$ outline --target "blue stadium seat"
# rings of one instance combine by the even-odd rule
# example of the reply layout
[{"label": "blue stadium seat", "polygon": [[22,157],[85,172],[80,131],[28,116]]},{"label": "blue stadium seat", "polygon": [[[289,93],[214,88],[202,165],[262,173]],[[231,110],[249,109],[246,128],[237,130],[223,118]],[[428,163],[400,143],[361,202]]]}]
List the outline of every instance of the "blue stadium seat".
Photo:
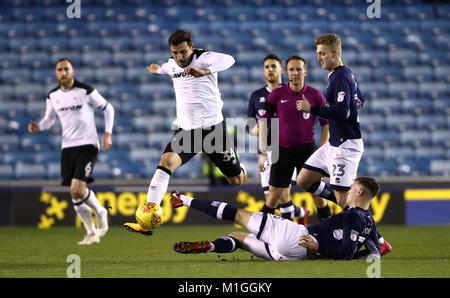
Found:
[{"label": "blue stadium seat", "polygon": [[450,130],[436,130],[431,133],[431,140],[433,145],[444,146],[447,148],[450,148]]},{"label": "blue stadium seat", "polygon": [[161,151],[157,149],[153,148],[140,148],[136,149],[131,149],[128,154],[128,159],[133,162],[149,162],[153,160],[159,160],[161,156]]},{"label": "blue stadium seat", "polygon": [[25,134],[21,136],[21,149],[25,150],[26,151],[41,151],[50,149],[51,146],[48,142],[48,134],[39,133],[37,134]]},{"label": "blue stadium seat", "polygon": [[12,151],[8,152],[4,152],[2,159],[2,163],[9,164],[15,164],[20,162],[25,163],[32,163],[33,161],[33,155],[31,152],[19,151]]},{"label": "blue stadium seat", "polygon": [[380,145],[384,148],[397,146],[400,145],[400,133],[396,131],[375,130],[371,132],[370,132],[367,138],[363,134],[363,140],[367,140],[370,145],[370,146],[374,146],[379,147]]},{"label": "blue stadium seat", "polygon": [[392,114],[386,116],[386,125],[387,129],[393,129],[398,131],[402,131],[410,129],[414,129],[416,124],[416,120],[414,116],[413,115],[405,114]]},{"label": "blue stadium seat", "polygon": [[392,147],[388,148],[384,148],[384,156],[385,160],[394,160],[399,161],[401,160],[414,158],[415,153],[413,148],[409,147]]},{"label": "blue stadium seat", "polygon": [[0,179],[13,179],[15,178],[14,173],[14,169],[12,165],[8,164],[0,164]]},{"label": "blue stadium seat", "polygon": [[401,109],[402,113],[406,113],[410,114],[410,113],[418,115],[427,114],[431,112],[432,110],[432,101],[430,100],[422,99],[424,100],[408,99],[405,99],[401,100]]},{"label": "blue stadium seat", "polygon": [[425,158],[426,159],[419,159],[415,158],[417,159],[410,159],[404,160],[399,163],[398,170],[398,174],[408,176],[418,176],[429,175],[430,173],[430,160]]},{"label": "blue stadium seat", "polygon": [[400,100],[395,97],[390,97],[392,98],[382,98],[374,100],[369,101],[370,107],[371,112],[378,113],[383,113],[384,115],[397,114],[401,112],[401,108],[402,104],[401,100]]},{"label": "blue stadium seat", "polygon": [[173,119],[161,116],[157,116],[155,115],[153,116],[141,116],[135,117],[131,120],[131,124],[134,130],[138,131],[139,132],[148,132],[169,131],[171,128],[171,126]]},{"label": "blue stadium seat", "polygon": [[115,141],[118,147],[121,148],[126,149],[130,149],[134,147],[144,147],[147,142],[147,135],[142,133],[121,133],[123,134],[119,134],[115,137]]},{"label": "blue stadium seat", "polygon": [[54,150],[44,150],[37,152],[34,153],[33,158],[34,163],[46,164],[51,162],[55,162],[56,163],[60,162],[61,154],[61,150],[57,150],[53,149]]},{"label": "blue stadium seat", "polygon": [[425,146],[430,145],[431,141],[431,136],[429,132],[430,131],[416,130],[407,130],[409,131],[404,131],[400,133],[400,142],[402,146],[412,146],[417,148],[421,146]]},{"label": "blue stadium seat", "polygon": [[441,147],[429,146],[423,146],[415,149],[415,158],[418,159],[445,159],[446,157],[446,151],[445,149]]},{"label": "blue stadium seat", "polygon": [[112,168],[108,162],[103,162],[99,161],[101,162],[97,162],[94,167],[92,176],[97,180],[98,179],[106,179],[113,178],[112,169]]},{"label": "blue stadium seat", "polygon": [[[125,161],[122,161],[115,163],[111,166],[112,170],[111,172],[112,172],[114,178],[127,179],[131,179],[142,178],[141,175],[141,163],[135,162]],[[144,178],[148,178],[148,175],[147,177]]]},{"label": "blue stadium seat", "polygon": [[197,155],[188,162],[174,171],[173,176],[175,178],[189,178],[194,179],[201,178],[203,175],[202,171],[203,167],[203,162],[200,158],[200,155]]},{"label": "blue stadium seat", "polygon": [[367,168],[366,166],[367,173],[371,176],[393,176],[397,175],[398,170],[397,165],[397,163],[390,161],[378,160],[374,160],[374,161],[367,163]]},{"label": "blue stadium seat", "polygon": [[169,131],[165,132],[157,132],[148,134],[147,145],[150,147],[159,148],[163,149],[171,140],[174,133],[174,131]]},{"label": "blue stadium seat", "polygon": [[426,129],[431,130],[431,131],[445,128],[447,125],[447,121],[446,116],[437,114],[428,114],[424,115],[418,115],[416,121],[418,129]]},{"label": "blue stadium seat", "polygon": [[99,151],[98,156],[98,160],[102,162],[110,162],[115,161],[126,160],[128,151],[123,149],[115,148],[114,149],[110,149],[106,151]]},{"label": "blue stadium seat", "polygon": [[45,165],[41,164],[17,163],[15,167],[15,178],[18,179],[45,179],[46,175],[46,169]]},{"label": "blue stadium seat", "polygon": [[96,52],[90,52],[82,54],[81,58],[82,62],[82,66],[88,68],[95,68],[96,70],[97,71],[104,67],[111,67],[112,63],[112,54],[108,52],[104,51],[100,51]]},{"label": "blue stadium seat", "polygon": [[432,160],[430,163],[430,171],[432,175],[446,175],[446,176],[450,175],[450,160]]}]

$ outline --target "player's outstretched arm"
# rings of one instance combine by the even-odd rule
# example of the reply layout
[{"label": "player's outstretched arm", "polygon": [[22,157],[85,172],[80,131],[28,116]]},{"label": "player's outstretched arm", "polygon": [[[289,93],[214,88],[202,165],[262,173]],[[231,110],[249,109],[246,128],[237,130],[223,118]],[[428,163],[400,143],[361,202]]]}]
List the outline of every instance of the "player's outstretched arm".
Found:
[{"label": "player's outstretched arm", "polygon": [[159,75],[158,70],[161,67],[157,64],[154,64],[154,63],[146,67],[148,71],[154,75]]}]

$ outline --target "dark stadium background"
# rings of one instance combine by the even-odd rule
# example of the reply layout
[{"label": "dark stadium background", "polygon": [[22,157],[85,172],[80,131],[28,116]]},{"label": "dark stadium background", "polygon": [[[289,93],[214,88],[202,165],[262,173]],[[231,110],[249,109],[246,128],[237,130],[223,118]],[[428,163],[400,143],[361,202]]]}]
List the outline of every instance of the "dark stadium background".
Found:
[{"label": "dark stadium background", "polygon": [[[71,3],[61,0],[2,0],[0,4],[0,187],[0,225],[42,225],[42,216],[55,219],[51,225],[75,223],[67,191],[59,186],[61,129],[58,120],[50,131],[34,135],[26,132],[29,120],[38,121],[44,114],[46,93],[58,84],[53,74],[54,63],[61,57],[68,57],[75,63],[75,78],[95,86],[112,104],[116,111],[112,150],[100,153],[94,172],[96,182],[92,185],[99,198],[114,194],[116,204],[122,194],[125,217],[111,217],[112,222],[118,224],[127,217],[145,193],[163,148],[172,135],[171,124],[175,114],[175,102],[170,77],[152,77],[144,67],[151,63],[162,63],[170,57],[167,39],[174,30],[181,28],[193,32],[195,46],[234,55],[236,63],[232,68],[219,74],[219,85],[224,103],[224,117],[246,119],[247,103],[250,93],[263,85],[262,60],[269,53],[277,53],[283,60],[295,53],[305,57],[310,65],[307,83],[325,92],[327,73],[321,69],[316,58],[314,38],[326,32],[337,33],[343,40],[343,60],[354,72],[367,101],[359,115],[366,149],[359,167],[359,175],[375,176],[382,184],[382,191],[373,212],[382,212],[378,222],[412,224],[450,224],[450,3],[443,1],[396,0],[390,1],[336,0],[332,1],[280,0],[222,0],[209,1],[135,0],[75,1]],[[241,152],[240,157],[249,171],[249,180],[244,187],[213,186],[203,172],[204,162],[199,156],[175,172],[169,188],[193,192],[201,197],[208,197],[215,193],[256,211],[259,201],[263,200],[256,164],[257,153]],[[52,200],[43,200],[44,193],[49,193],[59,202],[66,201],[65,220],[61,219],[50,209]],[[311,199],[303,196],[300,188],[293,188],[295,203],[311,204]],[[368,18],[368,7],[379,3],[380,18]],[[103,116],[98,112],[96,124],[101,138],[103,128]],[[237,140],[247,148],[255,141],[239,135]],[[80,3],[80,18],[69,18],[74,11],[76,2]],[[201,218],[186,218],[186,223],[209,223]]]}]

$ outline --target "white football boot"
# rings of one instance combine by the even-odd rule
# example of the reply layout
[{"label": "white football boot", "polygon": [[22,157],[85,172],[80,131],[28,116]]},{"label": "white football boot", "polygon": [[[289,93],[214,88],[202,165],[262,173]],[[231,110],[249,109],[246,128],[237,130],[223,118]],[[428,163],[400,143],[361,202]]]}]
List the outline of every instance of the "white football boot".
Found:
[{"label": "white football boot", "polygon": [[82,241],[78,242],[78,245],[90,245],[94,243],[99,243],[100,241],[100,237],[96,234],[92,234],[90,235],[86,234],[83,239]]}]

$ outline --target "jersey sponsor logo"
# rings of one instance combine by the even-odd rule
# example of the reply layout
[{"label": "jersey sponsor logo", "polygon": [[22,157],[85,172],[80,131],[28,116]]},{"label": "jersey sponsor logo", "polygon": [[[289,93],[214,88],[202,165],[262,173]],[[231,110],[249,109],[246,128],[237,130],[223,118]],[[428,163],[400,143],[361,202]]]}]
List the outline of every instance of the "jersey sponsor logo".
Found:
[{"label": "jersey sponsor logo", "polygon": [[343,101],[345,97],[345,93],[344,91],[341,91],[339,92],[338,93],[337,101],[339,102],[342,102]]},{"label": "jersey sponsor logo", "polygon": [[183,72],[178,73],[174,74],[173,74],[172,78],[175,79],[175,78],[186,77],[193,77],[189,74],[187,74]]},{"label": "jersey sponsor logo", "polygon": [[80,105],[75,105],[71,106],[63,107],[58,110],[58,112],[69,111],[69,110],[72,111],[77,111],[81,109],[82,108],[82,104]]},{"label": "jersey sponsor logo", "polygon": [[260,97],[259,100],[259,102],[265,102],[266,98],[264,97]]}]

